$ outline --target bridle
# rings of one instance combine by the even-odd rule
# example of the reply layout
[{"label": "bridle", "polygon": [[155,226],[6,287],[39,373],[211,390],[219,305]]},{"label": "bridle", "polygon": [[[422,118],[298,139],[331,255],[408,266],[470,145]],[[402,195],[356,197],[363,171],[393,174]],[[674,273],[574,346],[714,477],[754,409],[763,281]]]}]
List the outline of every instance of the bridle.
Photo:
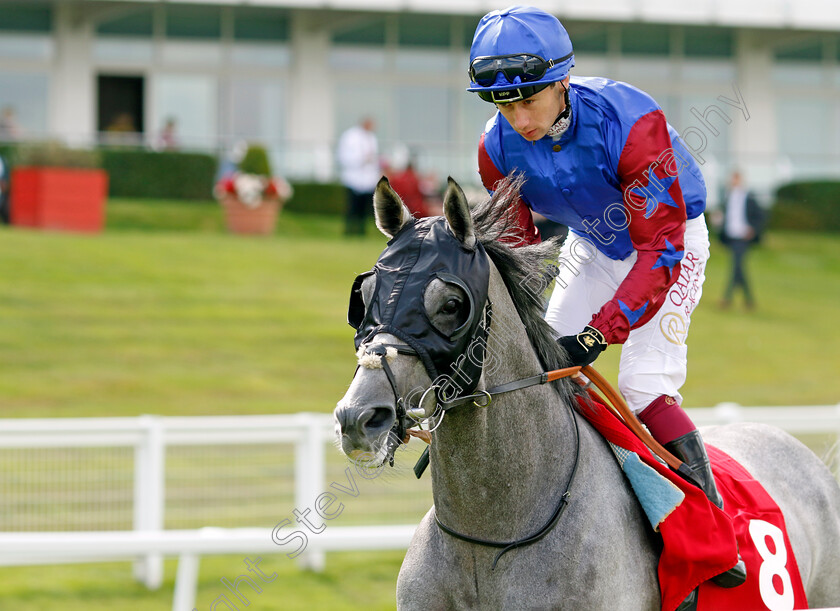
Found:
[{"label": "bridle", "polygon": [[[465,252],[463,244],[452,236],[444,219],[412,221],[394,235],[372,271],[358,276],[354,282],[347,321],[357,330],[355,341],[361,366],[382,366],[395,397],[395,422],[377,453],[384,448],[386,460],[393,466],[395,452],[407,439],[409,429],[421,419],[433,416],[424,407],[424,399],[432,392],[441,418],[450,410],[470,403],[479,407],[488,407],[494,396],[574,375],[580,371],[605,392],[622,418],[670,466],[684,474],[692,471],[654,442],[628,409],[619,396],[590,366],[541,373],[476,392],[484,370],[484,350],[492,318],[492,309],[488,294],[489,262],[480,241],[464,257],[454,258],[450,255]],[[422,294],[432,277],[462,287],[470,307],[467,322],[449,335],[427,335],[425,327],[417,328],[429,320],[423,307]],[[513,541],[491,541],[463,534],[447,526],[435,517],[438,527],[449,535],[467,542],[501,549],[493,561],[494,569],[501,556],[510,550],[537,542],[555,527],[569,503],[580,456],[580,437],[575,409],[564,401],[574,425],[575,447],[573,466],[567,483],[549,520],[532,534]],[[432,381],[421,397],[418,408],[411,408],[400,394],[388,358],[396,354],[412,355],[422,362]],[[453,398],[442,386],[437,386],[438,373],[449,370],[466,381],[462,396],[457,395],[462,389],[452,386]],[[372,303],[365,304],[361,296],[361,286],[367,276],[378,271],[377,282]],[[374,336],[381,333],[390,334],[403,343],[373,343]],[[428,447],[414,468],[419,478],[428,463]],[[425,264],[415,278],[412,273],[422,256]],[[597,395],[589,386],[584,396],[598,400]],[[430,264],[448,262],[449,266],[435,267]]]},{"label": "bridle", "polygon": [[[554,511],[547,521],[534,532],[514,541],[494,541],[467,535],[447,526],[435,515],[435,522],[441,530],[453,537],[474,544],[501,549],[494,558],[492,565],[493,571],[500,558],[508,551],[536,543],[547,535],[559,521],[571,499],[571,491],[578,468],[580,452],[580,437],[575,409],[568,406],[575,436],[575,449],[572,470]],[[386,439],[386,458],[392,467],[395,453],[400,444],[407,442],[411,409],[407,408],[397,388],[396,379],[388,362],[388,349],[392,348],[399,354],[418,356],[414,348],[403,344],[376,343],[364,347],[364,354],[378,357],[395,397],[396,420]],[[440,418],[449,410],[469,404],[479,407],[488,407],[495,396],[554,381],[579,374],[581,367],[570,367],[542,373],[512,381],[489,389],[447,400],[440,397],[434,383],[424,391],[422,398],[431,391],[437,395],[437,405],[442,411]],[[415,474],[420,477],[428,464],[429,458],[429,449],[427,446],[415,467]],[[488,330],[492,313],[492,308],[488,299],[485,324]]]}]

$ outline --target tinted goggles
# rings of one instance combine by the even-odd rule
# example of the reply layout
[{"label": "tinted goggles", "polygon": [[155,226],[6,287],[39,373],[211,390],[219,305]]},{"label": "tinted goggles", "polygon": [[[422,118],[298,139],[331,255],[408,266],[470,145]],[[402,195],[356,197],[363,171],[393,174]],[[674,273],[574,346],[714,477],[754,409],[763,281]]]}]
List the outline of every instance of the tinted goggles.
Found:
[{"label": "tinted goggles", "polygon": [[537,80],[543,76],[547,70],[572,57],[572,52],[561,58],[546,61],[540,56],[529,54],[518,54],[499,56],[490,56],[478,57],[470,63],[469,74],[472,81],[483,87],[487,87],[493,84],[497,75],[500,71],[509,83],[513,84],[515,78],[519,76],[520,82],[525,83]]}]

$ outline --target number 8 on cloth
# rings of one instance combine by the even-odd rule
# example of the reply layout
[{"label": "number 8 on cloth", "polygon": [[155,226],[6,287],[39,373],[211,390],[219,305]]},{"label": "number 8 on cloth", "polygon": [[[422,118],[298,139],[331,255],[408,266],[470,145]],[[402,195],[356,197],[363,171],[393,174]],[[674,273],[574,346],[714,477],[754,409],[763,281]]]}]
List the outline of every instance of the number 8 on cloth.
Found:
[{"label": "number 8 on cloth", "polygon": [[808,605],[797,564],[785,528],[784,516],[778,506],[761,485],[740,465],[730,457],[716,448],[707,446],[719,490],[724,498],[724,511],[731,517],[736,534],[741,555],[747,566],[747,581],[741,586],[726,591],[708,582],[700,585],[697,611],[742,611],[746,610],[791,611],[795,609],[807,609]]}]

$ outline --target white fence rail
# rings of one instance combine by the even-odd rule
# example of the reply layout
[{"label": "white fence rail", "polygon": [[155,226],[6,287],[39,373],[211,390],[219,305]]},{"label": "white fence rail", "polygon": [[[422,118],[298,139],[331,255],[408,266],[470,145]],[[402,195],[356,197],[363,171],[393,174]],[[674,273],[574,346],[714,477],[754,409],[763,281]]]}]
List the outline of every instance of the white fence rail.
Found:
[{"label": "white fence rail", "polygon": [[[0,533],[0,566],[38,564],[55,564],[127,559],[144,554],[179,556],[172,607],[173,611],[189,611],[195,609],[200,556],[204,555],[240,553],[244,554],[275,553],[278,548],[272,537],[272,529],[229,529],[204,528],[196,530],[97,532],[17,533]],[[407,526],[331,527],[312,539],[307,549],[318,554],[330,551],[406,549],[417,526]],[[45,560],[45,553],[51,554],[49,560]]]},{"label": "white fence rail", "polygon": [[[294,503],[297,508],[309,507],[326,488],[326,451],[332,451],[333,423],[330,415],[301,413],[293,415],[209,417],[172,417],[142,416],[138,418],[0,419],[0,451],[13,449],[100,448],[124,447],[133,449],[133,530],[93,532],[0,532],[0,566],[65,563],[137,558],[134,574],[152,589],[162,583],[162,556],[174,554],[180,557],[173,610],[178,611],[193,609],[200,554],[281,552],[269,528],[202,528],[187,530],[165,530],[167,448],[175,446],[215,446],[251,444],[294,444]],[[744,408],[734,404],[722,404],[714,408],[688,409],[693,420],[699,425],[746,421],[770,423],[799,436],[820,435],[828,446],[840,439],[840,406],[763,407]],[[317,570],[323,567],[326,550],[401,549],[407,546],[415,525],[390,525],[386,526],[332,526],[313,538],[298,558],[300,565]],[[840,477],[840,457],[833,453],[830,467]]]},{"label": "white fence rail", "polygon": [[[175,417],[141,416],[137,418],[13,419],[0,420],[0,449],[23,448],[55,449],[60,448],[131,447],[134,451],[133,532],[154,534],[164,530],[166,447],[198,445],[205,446],[290,443],[295,445],[295,507],[307,507],[324,489],[325,472],[324,453],[333,433],[332,417],[327,414],[300,413],[292,415],[211,417]],[[135,564],[135,575],[150,588],[158,588],[162,581],[162,557],[149,547],[144,559]],[[55,558],[52,546],[34,544],[26,556],[27,564],[37,563],[48,564]],[[317,569],[323,565],[323,551],[314,546],[299,557],[299,563],[304,567]],[[0,557],[0,564],[15,564],[14,557],[5,546]],[[33,541],[44,541],[32,533]],[[22,540],[30,534],[21,534],[17,540]]]}]

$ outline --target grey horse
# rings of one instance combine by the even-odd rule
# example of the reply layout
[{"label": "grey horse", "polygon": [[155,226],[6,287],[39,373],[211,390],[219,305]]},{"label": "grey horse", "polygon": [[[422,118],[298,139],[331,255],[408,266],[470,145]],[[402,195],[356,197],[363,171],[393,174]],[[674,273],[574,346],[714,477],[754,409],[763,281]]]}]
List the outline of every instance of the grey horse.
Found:
[{"label": "grey horse", "polygon": [[[359,365],[349,388],[334,412],[342,451],[354,458],[366,455],[379,464],[393,455],[395,432],[404,413],[428,415],[437,427],[429,450],[434,504],[419,526],[404,559],[397,583],[397,606],[402,610],[482,609],[659,610],[661,605],[657,571],[661,540],[651,528],[606,441],[572,408],[579,387],[566,379],[495,396],[492,402],[463,403],[442,413],[434,394],[419,392],[434,385],[427,357],[411,347],[412,338],[392,327],[363,340],[360,346]],[[468,253],[481,247],[490,261],[487,295],[493,315],[477,391],[565,365],[567,356],[554,340],[532,286],[556,251],[554,242],[512,249],[503,245],[504,210],[517,195],[515,183],[471,210],[461,189],[451,178],[444,200],[445,226]],[[703,429],[703,438],[740,462],[765,488],[782,510],[809,604],[813,607],[840,605],[840,488],[825,464],[806,447],[781,430],[757,424],[741,423]],[[414,301],[421,301],[426,323],[444,337],[463,326],[469,314],[467,289],[445,276],[432,276]],[[373,197],[378,228],[390,239],[415,220],[384,178]],[[573,479],[568,504],[556,524],[538,542],[512,550],[498,559],[499,549],[459,539],[440,529],[436,519],[456,532],[491,541],[516,541],[551,522],[559,497]],[[361,276],[356,287],[363,309],[368,308],[382,278]],[[386,266],[378,274],[399,272]]]}]

